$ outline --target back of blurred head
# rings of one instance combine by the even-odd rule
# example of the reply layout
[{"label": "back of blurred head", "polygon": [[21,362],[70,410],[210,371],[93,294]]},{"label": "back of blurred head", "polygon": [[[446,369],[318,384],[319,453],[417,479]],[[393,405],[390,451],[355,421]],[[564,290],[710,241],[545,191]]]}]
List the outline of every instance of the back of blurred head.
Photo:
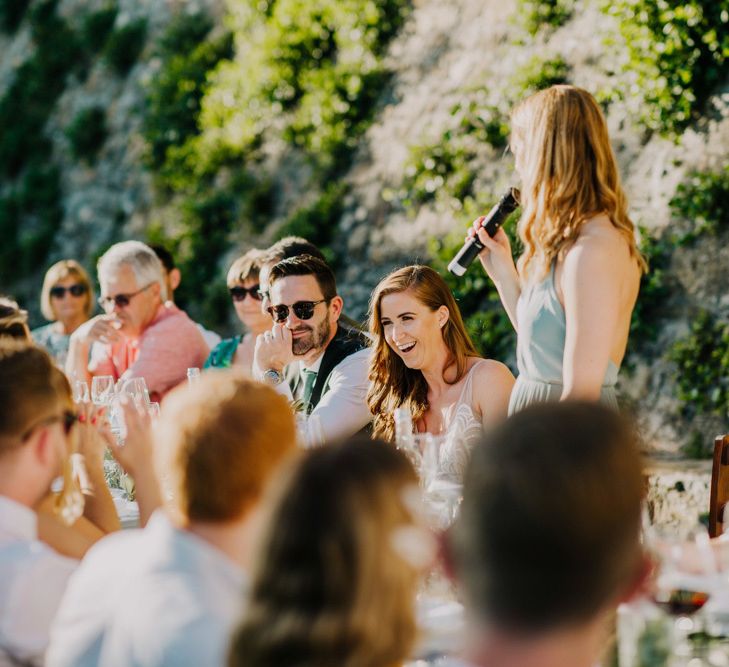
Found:
[{"label": "back of blurred head", "polygon": [[156,424],[157,468],[163,486],[167,487],[170,508],[183,526],[193,523],[223,523],[241,520],[257,502],[272,473],[285,457],[295,449],[295,430],[294,417],[286,399],[267,386],[245,379],[232,370],[204,374],[195,386],[181,386],[166,398],[161,417]]},{"label": "back of blurred head", "polygon": [[27,311],[21,309],[16,301],[8,297],[0,296],[0,338],[6,338],[30,341],[31,338],[27,323],[28,316]]},{"label": "back of blurred head", "polygon": [[528,637],[590,623],[634,591],[644,565],[639,539],[643,484],[636,432],[618,414],[596,404],[561,403],[534,406],[518,413],[488,434],[474,451],[464,484],[464,498],[460,517],[449,538],[453,563],[471,618],[480,626]]},{"label": "back of blurred head", "polygon": [[61,471],[62,464],[67,457],[66,439],[62,427],[63,415],[70,403],[70,388],[64,375],[55,366],[46,352],[22,340],[0,339],[0,493],[32,507],[48,492],[51,482]]},{"label": "back of blurred head", "polygon": [[416,474],[403,454],[384,442],[360,438],[343,443],[310,451],[285,474],[273,491],[267,525],[253,577],[252,589],[243,623],[234,637],[229,665],[255,667],[336,665],[340,667],[380,667],[401,664],[411,651],[415,633],[413,605],[419,569],[395,548],[398,529],[414,525],[408,501],[410,492],[418,496]]}]

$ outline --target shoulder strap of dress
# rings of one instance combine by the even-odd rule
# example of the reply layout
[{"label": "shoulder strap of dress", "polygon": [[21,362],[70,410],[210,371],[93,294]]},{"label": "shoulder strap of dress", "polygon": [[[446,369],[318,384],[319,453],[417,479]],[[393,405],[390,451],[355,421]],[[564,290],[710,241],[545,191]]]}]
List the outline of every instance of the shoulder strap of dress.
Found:
[{"label": "shoulder strap of dress", "polygon": [[458,401],[459,404],[465,402],[472,406],[472,395],[473,391],[472,389],[474,370],[487,360],[481,359],[475,363],[468,372],[464,384],[461,394]]}]

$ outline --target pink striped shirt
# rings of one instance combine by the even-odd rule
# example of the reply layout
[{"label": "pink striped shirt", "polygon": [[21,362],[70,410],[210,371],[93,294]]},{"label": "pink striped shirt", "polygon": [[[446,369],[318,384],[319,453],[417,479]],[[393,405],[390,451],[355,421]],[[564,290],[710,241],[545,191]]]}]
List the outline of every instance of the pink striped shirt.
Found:
[{"label": "pink striped shirt", "polygon": [[115,380],[139,377],[145,378],[152,400],[159,400],[176,385],[185,380],[187,369],[193,367],[202,368],[209,353],[209,349],[195,323],[170,301],[160,306],[154,319],[138,338],[124,338],[117,343],[104,345],[97,343],[92,348],[89,372],[93,375],[112,375]]}]

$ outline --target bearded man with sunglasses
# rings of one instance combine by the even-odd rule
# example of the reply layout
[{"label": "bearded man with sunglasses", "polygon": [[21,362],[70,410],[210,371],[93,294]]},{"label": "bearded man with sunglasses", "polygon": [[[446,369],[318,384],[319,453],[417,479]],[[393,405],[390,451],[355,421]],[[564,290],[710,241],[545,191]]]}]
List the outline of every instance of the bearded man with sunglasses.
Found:
[{"label": "bearded man with sunglasses", "polygon": [[309,416],[305,438],[308,445],[316,445],[353,435],[368,425],[372,417],[367,404],[369,350],[366,337],[359,332],[342,328],[338,323],[344,302],[337,292],[335,279],[331,269],[323,260],[309,255],[302,255],[280,261],[271,268],[268,278],[270,301],[268,311],[273,320],[272,329],[257,337],[254,355],[254,375],[273,386],[291,401],[295,400],[301,404],[303,412]]},{"label": "bearded man with sunglasses", "polygon": [[99,301],[106,314],[93,318],[80,327],[71,335],[66,370],[69,377],[86,380],[98,375],[110,375],[116,379],[144,378],[153,400],[157,400],[186,378],[187,368],[202,366],[210,350],[193,321],[171,302],[166,302],[166,292],[162,264],[151,248],[138,241],[128,241],[113,245],[99,260],[97,267],[101,293]]}]

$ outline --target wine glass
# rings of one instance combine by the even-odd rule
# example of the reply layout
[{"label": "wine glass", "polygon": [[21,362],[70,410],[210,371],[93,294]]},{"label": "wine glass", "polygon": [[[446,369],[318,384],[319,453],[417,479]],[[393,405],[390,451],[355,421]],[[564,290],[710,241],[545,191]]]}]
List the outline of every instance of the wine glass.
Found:
[{"label": "wine glass", "polygon": [[110,405],[115,392],[115,387],[114,378],[110,375],[103,375],[94,377],[92,378],[91,393],[92,402],[96,405],[105,406]]},{"label": "wine glass", "polygon": [[86,381],[76,380],[73,385],[73,401],[76,403],[88,403],[90,399],[90,396],[88,384]]},{"label": "wine glass", "polygon": [[121,392],[130,395],[135,402],[136,406],[140,407],[148,406],[150,402],[149,395],[145,379],[141,377],[136,377],[125,380],[122,385]]}]

